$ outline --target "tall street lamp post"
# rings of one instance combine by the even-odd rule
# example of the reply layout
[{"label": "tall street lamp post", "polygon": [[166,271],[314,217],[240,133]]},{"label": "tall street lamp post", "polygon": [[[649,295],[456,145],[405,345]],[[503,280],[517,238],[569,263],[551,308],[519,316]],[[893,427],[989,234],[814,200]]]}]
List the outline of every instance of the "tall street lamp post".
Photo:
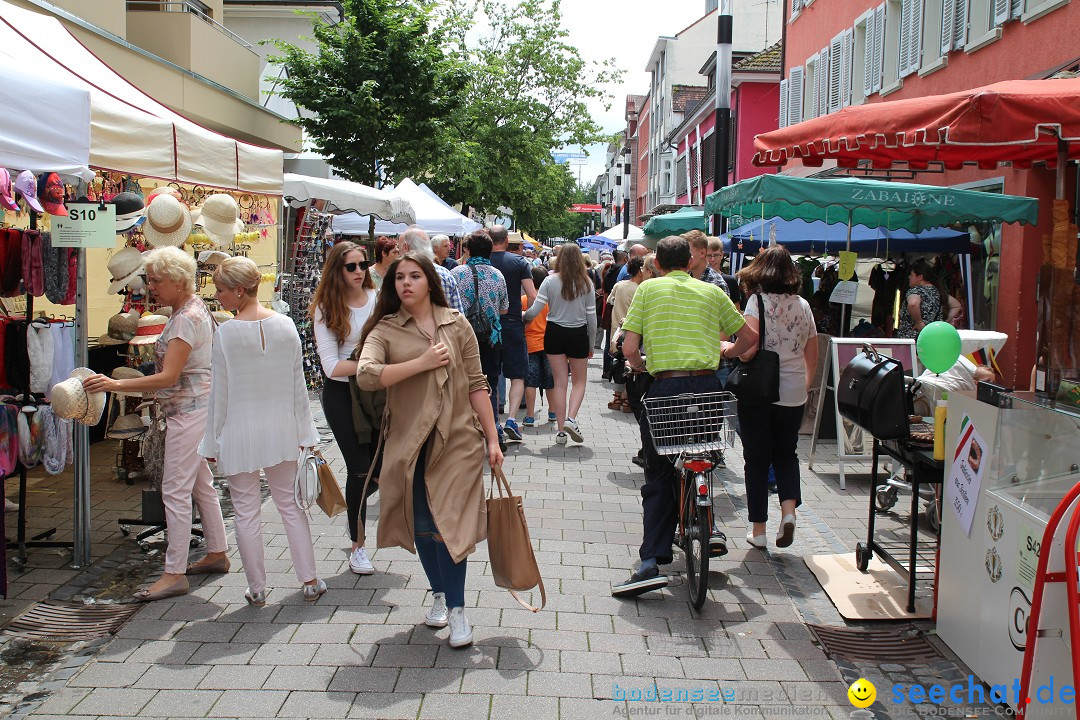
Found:
[{"label": "tall street lamp post", "polygon": [[628,237],[629,227],[631,176],[631,162],[632,154],[629,145],[623,149],[623,168],[625,176],[624,187],[623,210],[623,236],[624,242]]},{"label": "tall street lamp post", "polygon": [[[730,134],[731,130],[731,109],[730,105],[731,87],[731,70],[733,23],[731,0],[720,0],[720,6],[717,22],[717,42],[715,75],[716,79],[715,108],[715,129],[716,141],[714,151],[714,192],[726,187],[728,178]],[[713,216],[713,234],[720,235],[724,230],[723,216],[718,214]]]}]

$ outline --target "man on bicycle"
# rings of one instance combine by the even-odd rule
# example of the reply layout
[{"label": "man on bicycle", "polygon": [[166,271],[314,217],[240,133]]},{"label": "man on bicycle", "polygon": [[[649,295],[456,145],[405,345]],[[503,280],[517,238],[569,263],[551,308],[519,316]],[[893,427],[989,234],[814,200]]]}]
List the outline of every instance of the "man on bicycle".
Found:
[{"label": "man on bicycle", "polygon": [[[744,319],[723,290],[714,285],[696,280],[687,271],[691,263],[690,243],[684,238],[670,235],[658,243],[655,255],[661,276],[642,284],[636,293],[624,321],[623,351],[631,371],[650,373],[655,379],[647,394],[648,398],[674,396],[686,393],[707,393],[721,391],[716,371],[722,355],[735,357],[756,346],[758,334],[744,325]],[[612,595],[618,597],[634,596],[667,586],[668,578],[660,573],[658,565],[671,563],[678,513],[676,470],[671,460],[656,453],[645,412],[640,419],[641,435],[646,458],[645,483],[641,490],[643,507],[643,540],[639,551],[640,565],[627,581],[613,586]],[[710,555],[718,558],[727,552],[726,538],[714,528],[710,540]],[[722,341],[738,332],[738,339],[733,343]],[[647,360],[642,360],[642,346]]]}]

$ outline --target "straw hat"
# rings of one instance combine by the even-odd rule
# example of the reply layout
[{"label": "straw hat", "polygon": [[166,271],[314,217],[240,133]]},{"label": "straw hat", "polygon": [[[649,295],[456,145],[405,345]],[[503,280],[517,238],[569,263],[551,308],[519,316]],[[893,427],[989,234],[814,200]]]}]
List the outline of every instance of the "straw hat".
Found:
[{"label": "straw hat", "polygon": [[211,312],[212,316],[218,325],[223,323],[234,318],[234,315],[230,312],[221,310]]},{"label": "straw hat", "polygon": [[212,250],[210,251],[204,251],[199,255],[198,262],[206,266],[220,266],[222,262],[231,257],[231,255],[227,252],[219,250]]},{"label": "straw hat", "polygon": [[170,318],[160,315],[147,315],[138,320],[136,333],[130,344],[136,346],[147,345],[155,343]]},{"label": "straw hat", "polygon": [[93,371],[84,367],[74,368],[69,378],[53,386],[51,403],[55,414],[60,417],[77,421],[86,425],[96,425],[102,415],[105,405],[105,393],[100,391],[88,393],[83,386],[83,381],[93,375]]},{"label": "straw hat", "polygon": [[208,196],[201,207],[194,211],[193,219],[195,223],[202,226],[205,232],[220,244],[227,244],[231,242],[236,234],[244,230],[244,224],[240,218],[240,211],[238,205],[231,195],[220,193]]},{"label": "straw hat", "polygon": [[126,414],[117,418],[107,432],[106,437],[113,439],[132,439],[144,433],[148,429],[140,416],[135,414]]},{"label": "straw hat", "polygon": [[149,243],[155,247],[175,246],[180,247],[190,234],[192,227],[192,220],[191,215],[187,208],[171,194],[160,194],[146,208],[146,221],[143,227],[143,233]]},{"label": "straw hat", "polygon": [[135,247],[124,247],[115,253],[108,261],[107,268],[111,277],[111,283],[108,289],[108,294],[115,294],[120,292],[138,275],[144,271],[145,265],[145,258]]},{"label": "straw hat", "polygon": [[138,314],[133,312],[115,314],[108,320],[108,330],[106,334],[100,336],[98,340],[99,345],[114,345],[127,344],[135,335],[138,324]]},{"label": "straw hat", "polygon": [[132,379],[137,379],[145,377],[145,375],[137,369],[124,366],[121,366],[114,369],[111,374],[112,378],[117,380]]}]

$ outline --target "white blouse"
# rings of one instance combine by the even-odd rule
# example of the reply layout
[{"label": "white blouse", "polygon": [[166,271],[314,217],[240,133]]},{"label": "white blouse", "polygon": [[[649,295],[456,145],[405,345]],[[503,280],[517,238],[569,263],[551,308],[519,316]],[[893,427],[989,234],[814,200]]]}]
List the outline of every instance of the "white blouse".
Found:
[{"label": "white blouse", "polygon": [[324,374],[329,379],[340,382],[348,382],[348,375],[333,378],[332,374],[338,362],[348,359],[358,344],[362,330],[373,310],[376,300],[376,291],[369,288],[367,301],[363,307],[350,307],[350,334],[345,339],[339,339],[326,325],[320,308],[316,308],[313,320],[316,348]]},{"label": "white blouse", "polygon": [[219,327],[213,344],[210,406],[204,438],[199,449],[200,456],[216,458],[219,470],[227,476],[273,466],[285,461],[297,459],[300,446],[314,446],[320,441],[312,417],[302,367],[301,344],[294,322],[286,315],[277,314],[259,321],[229,320]]}]

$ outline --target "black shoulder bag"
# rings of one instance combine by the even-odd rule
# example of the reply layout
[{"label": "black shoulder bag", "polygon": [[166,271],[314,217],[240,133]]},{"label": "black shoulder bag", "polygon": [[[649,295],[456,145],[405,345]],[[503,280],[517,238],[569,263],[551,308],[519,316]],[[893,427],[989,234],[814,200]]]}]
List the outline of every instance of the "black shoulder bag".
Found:
[{"label": "black shoulder bag", "polygon": [[478,275],[477,269],[474,265],[471,269],[474,283],[474,302],[467,313],[466,318],[473,330],[478,342],[481,346],[490,346],[493,329],[490,321],[484,312],[479,294]]},{"label": "black shoulder bag", "polygon": [[763,300],[759,292],[757,298],[759,313],[759,341],[758,352],[750,361],[738,363],[731,372],[724,388],[733,393],[741,405],[764,405],[779,402],[780,362],[779,354],[765,349],[766,331],[766,322]]}]

